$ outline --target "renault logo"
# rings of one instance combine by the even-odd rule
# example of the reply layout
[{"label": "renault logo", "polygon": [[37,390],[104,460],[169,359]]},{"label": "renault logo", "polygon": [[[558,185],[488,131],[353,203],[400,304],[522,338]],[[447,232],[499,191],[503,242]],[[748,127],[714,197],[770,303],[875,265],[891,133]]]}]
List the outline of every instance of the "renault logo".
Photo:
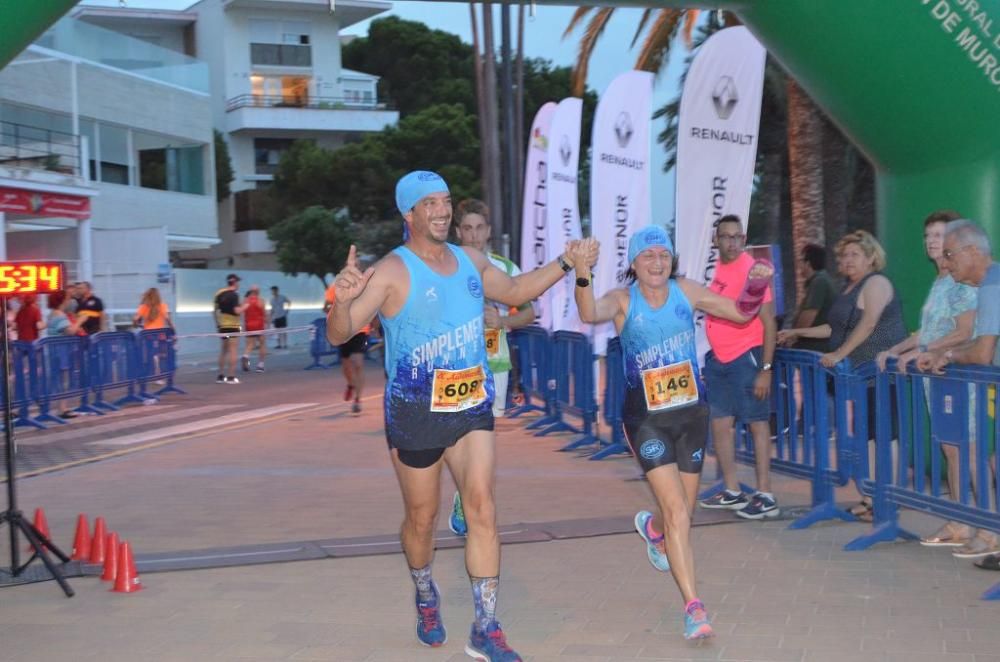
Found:
[{"label": "renault logo", "polygon": [[723,75],[717,82],[712,92],[712,100],[717,116],[722,120],[728,120],[739,100],[738,93],[732,77]]},{"label": "renault logo", "polygon": [[626,148],[634,132],[630,116],[627,112],[623,111],[618,116],[614,125],[615,136],[619,145],[622,149]]}]

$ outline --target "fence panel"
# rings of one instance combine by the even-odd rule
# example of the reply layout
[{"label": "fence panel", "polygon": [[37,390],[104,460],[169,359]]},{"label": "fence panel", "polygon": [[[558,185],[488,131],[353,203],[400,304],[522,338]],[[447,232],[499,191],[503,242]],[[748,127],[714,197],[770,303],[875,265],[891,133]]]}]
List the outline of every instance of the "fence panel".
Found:
[{"label": "fence panel", "polygon": [[41,380],[39,395],[39,405],[40,413],[36,420],[53,422],[62,424],[66,422],[50,413],[50,408],[54,403],[64,400],[79,398],[79,403],[74,409],[79,412],[92,413],[102,415],[103,411],[88,404],[91,385],[89,344],[90,338],[77,336],[43,337],[35,343],[36,356],[38,360]]},{"label": "fence panel", "polygon": [[[176,386],[174,382],[177,369],[175,330],[168,328],[141,331],[135,336],[136,350],[136,380],[139,386],[139,399],[157,399],[162,395],[169,393],[185,394],[185,391]],[[152,393],[147,390],[150,384],[162,386]]]}]

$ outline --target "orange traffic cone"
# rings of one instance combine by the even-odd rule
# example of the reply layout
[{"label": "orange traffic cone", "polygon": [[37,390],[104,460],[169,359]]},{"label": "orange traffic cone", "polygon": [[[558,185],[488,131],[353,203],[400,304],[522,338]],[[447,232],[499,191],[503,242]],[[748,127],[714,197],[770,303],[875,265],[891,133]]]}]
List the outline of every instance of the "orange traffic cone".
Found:
[{"label": "orange traffic cone", "polygon": [[91,543],[88,520],[85,514],[81,513],[78,518],[71,558],[73,560],[85,560],[90,553]]},{"label": "orange traffic cone", "polygon": [[88,561],[91,564],[103,564],[104,562],[106,551],[105,545],[106,541],[106,525],[103,517],[97,517],[95,521],[95,527],[92,539]]},{"label": "orange traffic cone", "polygon": [[103,573],[100,578],[101,580],[114,582],[117,575],[118,554],[119,542],[117,532],[112,532],[107,535],[106,544],[106,553],[104,561]]},{"label": "orange traffic cone", "polygon": [[131,549],[128,541],[124,541],[120,544],[117,572],[112,592],[130,593],[142,590],[143,587],[137,573]]},{"label": "orange traffic cone", "polygon": [[[51,540],[51,534],[43,508],[36,508],[34,515],[33,526],[48,539]],[[26,551],[30,552],[36,551],[35,550],[34,546],[29,544]]]}]

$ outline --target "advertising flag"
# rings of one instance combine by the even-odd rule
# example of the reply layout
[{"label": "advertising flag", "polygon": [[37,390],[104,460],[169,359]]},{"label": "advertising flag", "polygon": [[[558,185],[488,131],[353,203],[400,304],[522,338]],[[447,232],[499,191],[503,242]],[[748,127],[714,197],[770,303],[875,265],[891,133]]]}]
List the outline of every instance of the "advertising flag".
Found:
[{"label": "advertising flag", "polygon": [[[627,285],[626,274],[629,268],[627,249],[630,236],[637,229],[659,220],[652,217],[650,207],[650,138],[652,105],[653,73],[629,70],[615,78],[601,96],[595,114],[592,133],[591,189],[590,202],[592,234],[601,244],[601,256],[594,270],[594,293],[598,298],[610,290]],[[596,354],[605,354],[607,341],[617,334],[611,322],[595,327],[594,347]]]},{"label": "advertising flag", "polygon": [[[747,29],[741,26],[719,30],[702,45],[692,61],[682,93],[678,126],[676,197],[676,247],[680,261],[679,272],[704,285],[712,281],[719,253],[713,246],[713,236],[718,219],[727,214],[736,214],[743,221],[745,231],[750,205],[757,148],[766,51]],[[704,330],[704,316],[700,312],[696,317],[696,333],[700,357],[708,351]]]}]

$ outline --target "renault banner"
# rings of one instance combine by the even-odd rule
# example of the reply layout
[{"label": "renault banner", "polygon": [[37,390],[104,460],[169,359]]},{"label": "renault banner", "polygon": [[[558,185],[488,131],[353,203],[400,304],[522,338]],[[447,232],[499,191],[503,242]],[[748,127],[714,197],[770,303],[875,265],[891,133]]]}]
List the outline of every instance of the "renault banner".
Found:
[{"label": "renault banner", "polygon": [[[581,98],[570,97],[560,101],[552,117],[548,150],[549,184],[547,214],[547,234],[548,262],[555,259],[564,251],[567,240],[582,238],[578,199],[578,172],[582,109]],[[581,328],[575,304],[574,293],[575,283],[573,274],[568,274],[550,289],[551,324],[548,328],[553,331],[565,330],[576,331]]]},{"label": "renault banner", "polygon": [[[591,193],[590,199],[592,234],[601,243],[601,257],[595,269],[594,290],[597,298],[612,289],[626,285],[626,273],[629,267],[627,252],[629,237],[637,229],[655,221],[650,214],[650,140],[653,79],[652,72],[628,71],[615,78],[602,94],[595,113],[592,138]],[[607,340],[617,335],[611,322],[595,328],[594,347],[596,354],[605,355]]]},{"label": "renault banner", "polygon": [[[532,125],[525,162],[524,194],[522,220],[520,266],[523,271],[529,271],[545,265],[548,261],[547,238],[547,220],[549,176],[548,156],[549,132],[552,117],[557,107],[556,102],[547,102],[537,112]],[[550,295],[548,291],[535,300],[536,322],[545,329],[551,328],[551,316]]]},{"label": "renault banner", "polygon": [[[766,51],[745,27],[733,27],[716,32],[700,48],[689,69],[681,97],[678,135],[676,197],[676,247],[680,262],[679,272],[700,283],[707,284],[712,280],[719,253],[713,246],[713,235],[718,218],[727,214],[736,214],[746,223],[750,205],[756,156]],[[696,314],[696,329],[700,358],[707,352],[703,313]]]}]

